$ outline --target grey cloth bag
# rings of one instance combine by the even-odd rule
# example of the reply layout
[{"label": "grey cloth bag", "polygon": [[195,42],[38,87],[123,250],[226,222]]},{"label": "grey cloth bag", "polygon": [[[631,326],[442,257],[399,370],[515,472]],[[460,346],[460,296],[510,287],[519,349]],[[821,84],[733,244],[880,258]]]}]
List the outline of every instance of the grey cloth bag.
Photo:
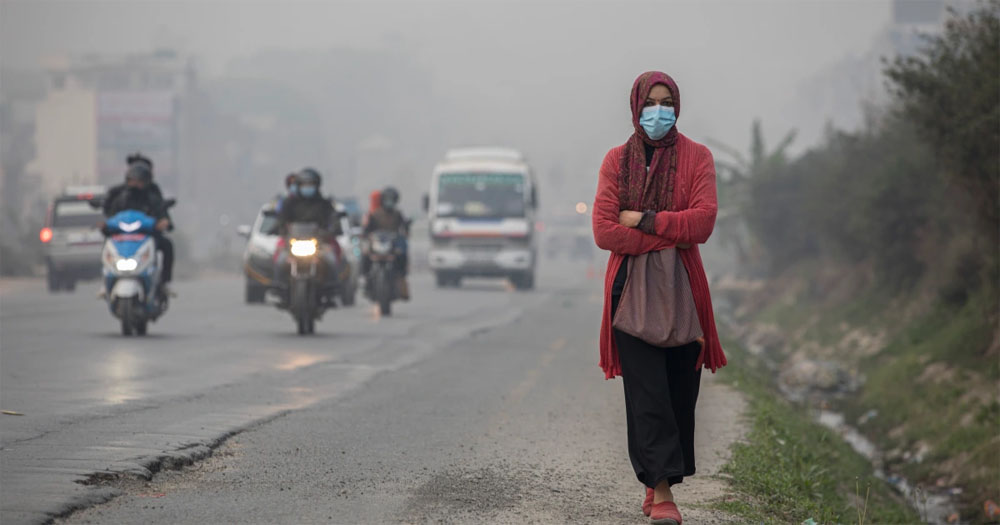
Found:
[{"label": "grey cloth bag", "polygon": [[626,282],[612,324],[614,328],[658,347],[672,347],[681,346],[697,340],[703,336],[687,272],[675,247],[630,257]]}]

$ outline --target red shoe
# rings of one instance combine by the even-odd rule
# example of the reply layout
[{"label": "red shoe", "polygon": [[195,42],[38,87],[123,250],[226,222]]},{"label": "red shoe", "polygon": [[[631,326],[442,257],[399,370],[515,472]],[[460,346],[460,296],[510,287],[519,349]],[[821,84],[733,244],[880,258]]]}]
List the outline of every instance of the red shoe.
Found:
[{"label": "red shoe", "polygon": [[653,504],[650,516],[651,523],[655,525],[682,525],[682,517],[675,503],[668,501]]},{"label": "red shoe", "polygon": [[645,516],[649,517],[652,509],[654,496],[654,490],[647,487],[645,499],[642,504],[642,509]]}]

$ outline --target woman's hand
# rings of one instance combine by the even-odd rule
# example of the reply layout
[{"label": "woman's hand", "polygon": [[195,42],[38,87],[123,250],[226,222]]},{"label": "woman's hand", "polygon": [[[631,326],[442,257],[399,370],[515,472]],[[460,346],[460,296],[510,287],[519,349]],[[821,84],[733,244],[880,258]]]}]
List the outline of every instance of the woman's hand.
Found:
[{"label": "woman's hand", "polygon": [[638,211],[630,211],[626,210],[620,212],[619,223],[627,227],[633,228],[637,228],[643,216],[643,213]]}]

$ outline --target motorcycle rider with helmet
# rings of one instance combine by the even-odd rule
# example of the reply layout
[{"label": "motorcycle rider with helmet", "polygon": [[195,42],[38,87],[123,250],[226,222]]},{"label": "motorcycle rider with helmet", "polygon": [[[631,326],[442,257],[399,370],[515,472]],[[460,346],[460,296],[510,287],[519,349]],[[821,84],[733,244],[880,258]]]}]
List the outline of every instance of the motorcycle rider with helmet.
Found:
[{"label": "motorcycle rider with helmet", "polygon": [[[294,194],[290,193],[283,201],[279,210],[277,224],[279,233],[283,238],[288,236],[288,226],[293,223],[314,223],[320,228],[321,261],[323,261],[324,279],[328,288],[332,290],[337,281],[339,267],[340,249],[335,237],[341,233],[340,223],[337,218],[331,198],[324,198],[320,192],[322,177],[318,171],[312,168],[305,168],[296,174],[293,184],[297,185],[297,190]],[[287,249],[280,249],[276,255],[275,274],[275,282],[281,290],[283,300],[287,300],[288,279],[290,273],[289,254]]]},{"label": "motorcycle rider with helmet", "polygon": [[287,194],[278,196],[275,203],[275,212],[279,214],[286,200],[298,194],[298,188],[297,173],[292,172],[292,173],[287,174],[284,181]]},{"label": "motorcycle rider with helmet", "polygon": [[[399,286],[400,296],[404,300],[409,300],[410,296],[407,279],[408,269],[408,252],[407,239],[409,232],[409,224],[397,207],[400,199],[400,194],[396,188],[389,186],[381,190],[379,206],[370,212],[362,234],[368,239],[373,232],[384,231],[398,233],[402,248],[402,252],[396,260],[396,271],[400,278]],[[363,262],[363,269],[366,276],[370,268],[370,262],[366,256]]]},{"label": "motorcycle rider with helmet", "polygon": [[[170,229],[171,223],[165,203],[159,190],[152,182],[152,164],[148,160],[132,162],[134,156],[129,156],[130,163],[125,174],[125,183],[114,187],[107,194],[103,203],[103,213],[106,219],[124,210],[137,210],[156,219],[154,238],[156,249],[163,254],[163,265],[161,271],[161,280],[159,294],[170,295],[168,283],[171,281],[174,256],[172,243],[163,234]],[[107,236],[104,220],[101,222],[101,228]]]},{"label": "motorcycle rider with helmet", "polygon": [[[126,156],[126,165],[127,169],[137,165],[146,167],[149,171],[149,181],[146,186],[151,195],[162,202],[165,200],[159,186],[153,179],[155,175],[154,165],[151,159],[140,152],[136,152]],[[156,237],[157,248],[164,256],[164,267],[161,275],[165,290],[172,277],[172,269],[174,257],[174,247],[171,239],[159,233]],[[109,189],[104,200],[104,216],[111,217],[107,212],[109,204],[117,199],[121,192],[127,190],[127,184],[123,183]],[[174,225],[167,209],[163,211],[168,221],[168,225],[165,231],[173,231]]]}]

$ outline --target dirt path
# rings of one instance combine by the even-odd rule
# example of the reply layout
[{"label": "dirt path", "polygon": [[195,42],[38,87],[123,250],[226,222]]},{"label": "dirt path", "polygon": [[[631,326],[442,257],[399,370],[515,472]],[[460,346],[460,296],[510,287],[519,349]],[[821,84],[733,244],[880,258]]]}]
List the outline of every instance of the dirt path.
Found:
[{"label": "dirt path", "polygon": [[[489,523],[561,523],[581,520],[586,523],[645,523],[639,506],[645,491],[635,478],[628,460],[620,379],[588,389],[588,401],[571,410],[539,410],[537,403],[548,404],[543,399],[535,398],[529,411],[514,411],[503,418],[508,424],[498,425],[490,435],[475,445],[480,462],[468,469],[441,473],[420,488],[411,500],[415,511],[407,522],[467,523],[485,515]],[[744,436],[746,426],[742,419],[745,404],[740,394],[710,374],[705,374],[699,399],[696,441],[699,473],[675,488],[675,496],[687,524],[728,524],[739,522],[738,518],[707,507],[727,495],[727,483],[717,475],[729,456],[730,445]],[[468,501],[468,485],[481,486],[489,498],[485,509]]]}]

